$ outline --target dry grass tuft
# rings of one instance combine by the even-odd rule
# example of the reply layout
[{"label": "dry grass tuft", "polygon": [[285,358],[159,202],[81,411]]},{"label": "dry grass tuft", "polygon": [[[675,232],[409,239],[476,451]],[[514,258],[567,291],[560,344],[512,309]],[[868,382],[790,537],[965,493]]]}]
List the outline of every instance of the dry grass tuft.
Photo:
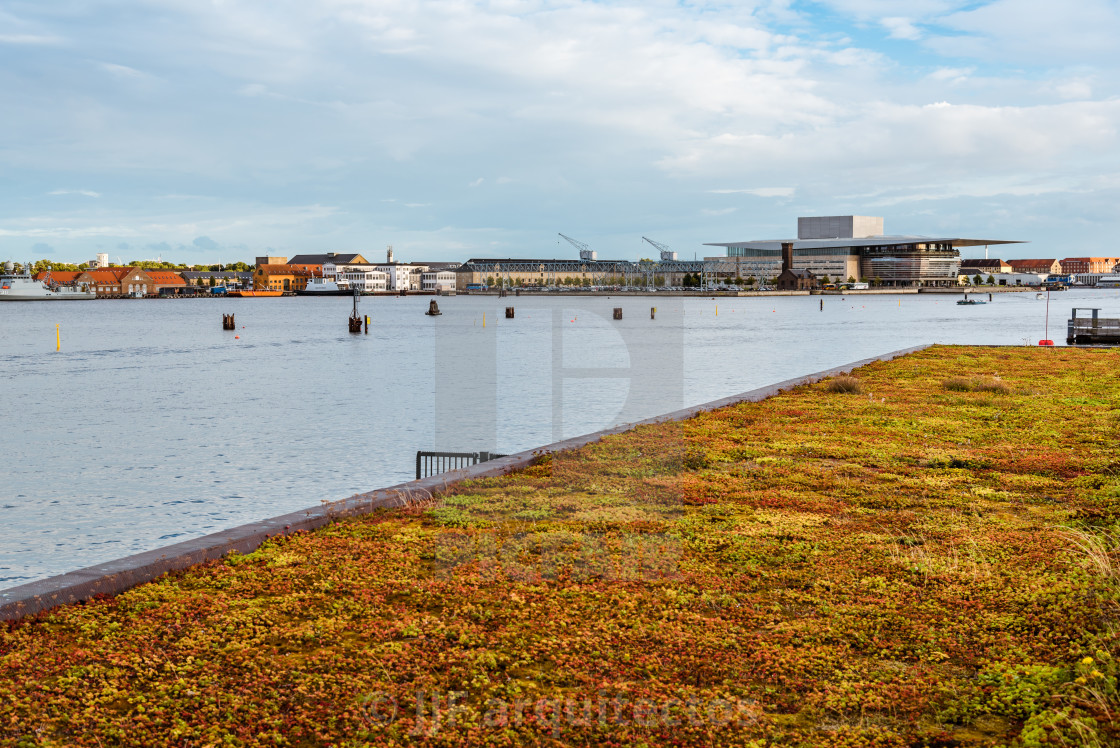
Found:
[{"label": "dry grass tuft", "polygon": [[984,392],[994,394],[1009,395],[1012,391],[1010,386],[997,377],[980,377],[954,377],[944,381],[943,385],[947,390],[965,392]]},{"label": "dry grass tuft", "polygon": [[839,376],[830,380],[826,386],[827,391],[836,393],[859,394],[863,393],[863,387],[861,382],[858,378],[849,376]]}]

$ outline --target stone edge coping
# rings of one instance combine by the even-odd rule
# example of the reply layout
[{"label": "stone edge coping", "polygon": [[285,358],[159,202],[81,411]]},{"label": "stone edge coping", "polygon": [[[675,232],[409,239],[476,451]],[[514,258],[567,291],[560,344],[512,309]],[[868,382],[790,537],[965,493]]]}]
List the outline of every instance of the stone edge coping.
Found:
[{"label": "stone edge coping", "polygon": [[927,344],[895,351],[650,418],[571,438],[469,467],[360,494],[341,500],[259,521],[145,552],[90,566],[71,572],[0,591],[0,620],[14,620],[66,604],[88,600],[96,595],[114,595],[170,572],[220,558],[231,552],[250,553],[271,537],[317,529],[339,518],[367,514],[378,508],[400,507],[414,501],[436,496],[459,481],[498,476],[526,467],[542,455],[579,448],[607,436],[624,432],[640,426],[687,419],[708,411],[744,402],[757,402],[794,387],[819,381],[874,362],[886,361],[931,347]]}]

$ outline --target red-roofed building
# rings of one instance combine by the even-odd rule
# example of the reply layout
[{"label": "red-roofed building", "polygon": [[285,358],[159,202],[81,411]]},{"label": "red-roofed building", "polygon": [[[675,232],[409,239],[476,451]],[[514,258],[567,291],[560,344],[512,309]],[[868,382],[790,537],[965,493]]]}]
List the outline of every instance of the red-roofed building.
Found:
[{"label": "red-roofed building", "polygon": [[1115,257],[1073,257],[1060,260],[1062,274],[1102,274],[1111,273],[1120,259]]},{"label": "red-roofed building", "polygon": [[186,286],[186,282],[177,272],[169,270],[160,270],[150,269],[144,271],[150,280],[152,285],[148,293],[153,293],[158,294],[163,288],[181,288]]},{"label": "red-roofed building", "polygon": [[1008,260],[1007,264],[1011,266],[1013,273],[1056,274],[1062,273],[1061,265],[1057,259],[1042,259],[1026,258],[1028,259]]},{"label": "red-roofed building", "polygon": [[69,285],[74,284],[78,277],[82,275],[82,271],[41,271],[34,276],[35,280],[40,281],[49,280],[55,284],[64,285]]},{"label": "red-roofed building", "polygon": [[123,295],[121,281],[133,268],[121,267],[112,268],[101,268],[88,270],[80,275],[76,281],[80,284],[85,284],[95,291],[98,297],[115,297]]},{"label": "red-roofed building", "polygon": [[161,288],[169,287],[178,288],[185,286],[185,282],[179,274],[169,270],[148,270],[132,267],[90,269],[77,278],[77,283],[89,285],[99,296],[112,297],[154,295],[158,294]]}]

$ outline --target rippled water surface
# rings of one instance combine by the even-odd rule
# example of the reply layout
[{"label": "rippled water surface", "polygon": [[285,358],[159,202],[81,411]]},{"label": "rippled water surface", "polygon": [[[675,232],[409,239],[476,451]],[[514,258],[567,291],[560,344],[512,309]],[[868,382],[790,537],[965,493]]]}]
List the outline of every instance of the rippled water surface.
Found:
[{"label": "rippled water surface", "polygon": [[[430,298],[365,298],[359,309],[373,321],[368,336],[346,333],[349,298],[132,300],[0,304],[0,368],[6,388],[0,423],[0,447],[6,468],[0,488],[0,589],[412,478],[416,449],[518,451],[923,342],[1033,344],[1043,336],[1045,303],[1032,293],[1001,294],[986,306],[956,306],[956,296],[927,295],[824,297],[790,297],[737,299],[460,297],[439,299],[442,317],[425,316]],[[1050,337],[1062,345],[1070,306],[1097,306],[1120,317],[1120,292],[1071,290],[1050,297]],[[221,330],[221,313],[236,313],[237,333]],[[55,352],[55,324],[61,326],[62,352]],[[611,319],[614,306],[625,310],[621,322]],[[505,306],[515,306],[515,320],[504,319]]]}]

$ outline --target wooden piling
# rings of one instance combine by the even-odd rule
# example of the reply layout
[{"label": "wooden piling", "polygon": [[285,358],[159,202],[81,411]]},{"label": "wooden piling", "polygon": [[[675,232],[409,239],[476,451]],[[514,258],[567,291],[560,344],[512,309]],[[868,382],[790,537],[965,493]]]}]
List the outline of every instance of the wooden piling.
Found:
[{"label": "wooden piling", "polygon": [[650,313],[650,317],[651,319],[655,319],[656,311],[657,313],[657,308],[655,307],[651,307]]},{"label": "wooden piling", "polygon": [[515,318],[515,307],[505,307],[505,318],[510,319]]},{"label": "wooden piling", "polygon": [[622,308],[613,308],[613,320],[621,320],[623,317]]}]

